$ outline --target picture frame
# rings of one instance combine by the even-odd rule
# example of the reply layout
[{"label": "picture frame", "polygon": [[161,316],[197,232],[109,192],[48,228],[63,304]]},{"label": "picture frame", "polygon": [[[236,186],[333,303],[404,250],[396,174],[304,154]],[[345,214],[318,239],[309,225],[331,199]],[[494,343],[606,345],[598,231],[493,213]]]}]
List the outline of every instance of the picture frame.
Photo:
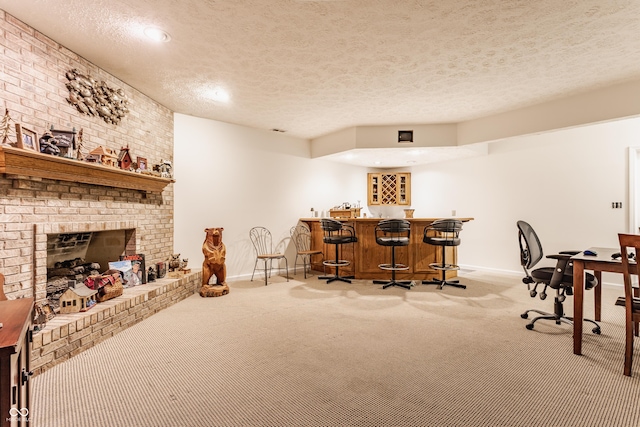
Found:
[{"label": "picture frame", "polygon": [[131,261],[132,269],[132,274],[136,274],[138,278],[139,283],[134,279],[135,284],[147,284],[147,273],[144,254],[134,254],[132,255],[125,255],[119,257],[121,261]]},{"label": "picture frame", "polygon": [[61,130],[51,129],[50,131],[53,137],[55,137],[58,141],[62,141],[68,143],[70,148],[74,150],[76,149],[76,133],[75,129],[70,131],[65,130]]},{"label": "picture frame", "polygon": [[51,135],[54,137],[57,142],[57,146],[60,148],[61,152],[60,156],[64,157],[75,158],[76,154],[76,135],[77,133],[75,129],[71,130],[57,130],[52,127],[50,130]]},{"label": "picture frame", "polygon": [[167,263],[165,262],[158,262],[157,264],[156,262],[157,274],[157,279],[164,278],[167,272]]},{"label": "picture frame", "polygon": [[24,127],[21,124],[17,123],[15,124],[17,139],[17,147],[23,149],[40,152],[39,145],[39,141],[37,135],[34,131]]},{"label": "picture frame", "polygon": [[145,170],[147,170],[147,164],[148,166],[147,159],[142,157],[137,157],[137,162],[138,168],[140,171]]},{"label": "picture frame", "polygon": [[117,270],[120,274],[124,288],[128,288],[136,285],[138,283],[132,280],[132,265],[130,260],[124,261],[108,261],[109,270]]}]

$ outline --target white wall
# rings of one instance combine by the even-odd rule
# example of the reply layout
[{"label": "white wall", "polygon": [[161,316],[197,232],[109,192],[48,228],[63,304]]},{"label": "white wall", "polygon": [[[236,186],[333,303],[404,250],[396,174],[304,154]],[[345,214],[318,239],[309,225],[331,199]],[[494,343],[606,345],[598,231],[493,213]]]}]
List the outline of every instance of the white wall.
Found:
[{"label": "white wall", "polygon": [[[489,155],[420,166],[412,168],[412,203],[416,217],[448,217],[454,209],[459,217],[469,216],[476,219],[465,225],[459,250],[461,264],[465,267],[520,272],[516,220],[527,220],[539,234],[546,254],[569,249],[581,250],[591,246],[617,246],[617,232],[627,232],[628,174],[628,146],[640,146],[640,118],[635,118],[515,138],[489,144]],[[198,267],[202,261],[201,246],[205,227],[223,226],[228,253],[227,264],[230,277],[251,274],[254,258],[248,236],[249,229],[255,225],[263,225],[271,229],[276,239],[287,243],[289,229],[299,217],[307,217],[311,206],[321,211],[345,201],[366,200],[366,169],[310,158],[310,142],[285,135],[176,114],[175,119],[175,251],[189,257],[191,266]],[[613,201],[623,201],[623,209],[611,209]],[[617,278],[605,275],[604,280],[618,282]]]},{"label": "white wall", "polygon": [[289,230],[299,218],[310,216],[310,208],[325,210],[346,201],[354,203],[358,200],[366,201],[366,169],[310,158],[310,142],[284,134],[260,130],[179,114],[174,115],[174,131],[175,221],[174,251],[188,258],[190,267],[200,268],[203,260],[201,246],[205,236],[204,229],[208,227],[224,227],[223,237],[227,250],[227,270],[229,278],[251,274],[255,259],[249,237],[249,229],[254,226],[265,226],[273,233],[274,241],[286,245],[290,268],[296,252],[290,247]]},{"label": "white wall", "polygon": [[[513,271],[520,271],[516,221],[521,219],[530,223],[539,235],[545,252],[549,254],[561,250],[582,250],[592,246],[617,247],[617,232],[627,232],[628,174],[628,146],[640,146],[640,119],[636,118],[515,138],[490,144],[488,156],[453,161],[412,168],[412,201],[416,217],[449,216],[454,208],[459,216],[475,217],[474,221],[465,225],[459,250],[461,264],[471,267]],[[610,204],[615,201],[623,202],[623,209],[612,209]]]}]

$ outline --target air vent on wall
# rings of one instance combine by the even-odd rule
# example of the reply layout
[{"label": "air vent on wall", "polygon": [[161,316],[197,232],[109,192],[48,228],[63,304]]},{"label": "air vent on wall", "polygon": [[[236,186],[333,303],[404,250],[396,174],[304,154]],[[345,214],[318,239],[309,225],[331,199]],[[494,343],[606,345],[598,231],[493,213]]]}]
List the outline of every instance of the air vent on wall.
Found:
[{"label": "air vent on wall", "polygon": [[413,130],[402,130],[398,131],[398,143],[412,143],[413,141]]}]

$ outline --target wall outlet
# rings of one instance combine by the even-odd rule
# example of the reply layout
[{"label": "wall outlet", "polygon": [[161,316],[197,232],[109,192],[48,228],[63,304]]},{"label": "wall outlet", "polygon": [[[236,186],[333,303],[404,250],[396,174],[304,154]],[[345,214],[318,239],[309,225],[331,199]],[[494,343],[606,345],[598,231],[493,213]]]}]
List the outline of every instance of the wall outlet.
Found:
[{"label": "wall outlet", "polygon": [[621,209],[622,207],[622,202],[612,202],[611,204],[613,209]]},{"label": "wall outlet", "polygon": [[456,215],[456,210],[455,209],[451,211],[451,215],[455,217]]}]

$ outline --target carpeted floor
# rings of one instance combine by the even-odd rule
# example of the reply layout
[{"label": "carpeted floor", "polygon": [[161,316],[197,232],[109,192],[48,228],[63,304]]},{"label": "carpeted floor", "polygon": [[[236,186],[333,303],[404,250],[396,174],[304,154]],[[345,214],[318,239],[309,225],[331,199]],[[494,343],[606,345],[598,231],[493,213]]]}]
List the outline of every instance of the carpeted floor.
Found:
[{"label": "carpeted floor", "polygon": [[[230,282],[231,292],[225,297],[205,299],[194,295],[33,379],[31,425],[35,427],[132,426],[488,426],[640,426],[640,349],[637,344],[633,378],[623,376],[623,309],[613,305],[622,288],[604,287],[602,335],[593,335],[586,326],[582,356],[572,355],[572,331],[570,326],[540,321],[533,332],[525,329],[520,313],[528,308],[552,309],[553,300],[532,299],[518,277],[471,272],[460,278],[467,290],[418,285],[410,291],[398,288],[382,289],[368,281],[327,284],[314,276],[303,282],[301,273],[289,282],[277,276],[266,288],[261,281]],[[593,315],[593,292],[587,292],[585,315]],[[571,298],[564,309],[571,311]]]}]

